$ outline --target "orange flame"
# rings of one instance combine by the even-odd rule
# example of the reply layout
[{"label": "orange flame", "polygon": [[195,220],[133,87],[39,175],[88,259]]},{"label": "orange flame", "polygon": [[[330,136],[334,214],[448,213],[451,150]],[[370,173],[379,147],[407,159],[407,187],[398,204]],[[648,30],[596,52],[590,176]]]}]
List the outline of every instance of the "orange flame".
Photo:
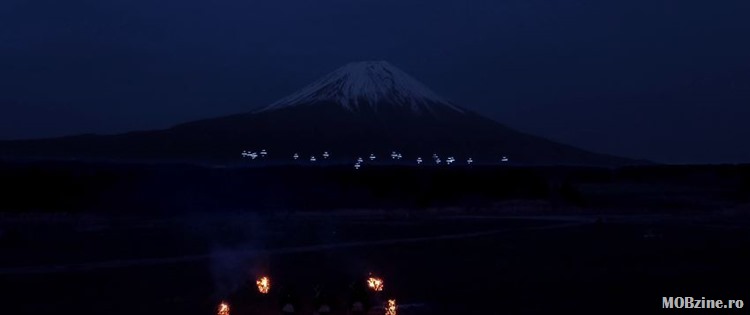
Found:
[{"label": "orange flame", "polygon": [[387,305],[385,315],[397,315],[397,308],[396,300],[394,299],[390,299],[387,301]]},{"label": "orange flame", "polygon": [[230,309],[229,305],[225,302],[221,302],[218,308],[218,310],[217,314],[220,315],[230,315]]},{"label": "orange flame", "polygon": [[383,290],[383,285],[384,287],[383,281],[382,279],[375,277],[370,277],[367,279],[368,287],[374,291],[379,292]]},{"label": "orange flame", "polygon": [[269,278],[264,276],[264,277],[259,278],[256,282],[259,292],[263,294],[267,294],[269,292],[270,288],[270,282]]}]

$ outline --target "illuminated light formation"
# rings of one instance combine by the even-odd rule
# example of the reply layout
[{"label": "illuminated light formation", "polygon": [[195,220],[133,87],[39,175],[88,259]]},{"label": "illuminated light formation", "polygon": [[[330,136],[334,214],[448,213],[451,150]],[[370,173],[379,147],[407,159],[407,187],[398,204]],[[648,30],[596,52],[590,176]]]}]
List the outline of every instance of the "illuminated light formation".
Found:
[{"label": "illuminated light formation", "polygon": [[328,152],[329,151],[324,151],[323,155],[322,155],[324,159],[326,159],[330,156]]},{"label": "illuminated light formation", "polygon": [[432,157],[436,164],[441,164],[442,162],[442,161],[437,154],[433,154]]},{"label": "illuminated light formation", "polygon": [[358,163],[357,162],[354,166],[356,170],[357,168],[357,170],[361,168],[361,165]]},{"label": "illuminated light formation", "polygon": [[453,157],[448,157],[446,161],[447,164],[449,165],[453,163],[454,161],[455,163],[455,158]]},{"label": "illuminated light formation", "polygon": [[230,309],[229,305],[225,302],[221,302],[219,305],[217,313],[219,315],[230,315]]},{"label": "illuminated light formation", "polygon": [[399,160],[402,159],[403,155],[402,157],[402,154],[399,153],[397,156],[398,161]]},{"label": "illuminated light formation", "polygon": [[473,163],[473,159],[471,158],[470,157],[467,161],[467,164],[472,164]]},{"label": "illuminated light formation", "polygon": [[253,159],[257,158],[258,156],[258,154],[254,152],[248,151],[243,151],[242,154],[243,157],[249,157]]},{"label": "illuminated light formation", "polygon": [[417,161],[417,164],[422,164],[423,161],[421,157],[418,157],[416,161]]},{"label": "illuminated light formation", "polygon": [[363,158],[362,157],[358,157],[357,162],[358,163],[363,163]]},{"label": "illuminated light formation", "polygon": [[270,281],[268,277],[263,276],[256,281],[257,287],[259,292],[263,294],[267,294],[269,292],[270,288]]},{"label": "illuminated light formation", "polygon": [[391,155],[390,155],[392,159],[396,159],[398,156],[398,154],[394,151],[392,151]]},{"label": "illuminated light formation", "polygon": [[295,154],[294,152],[293,159],[297,160],[299,157],[299,156],[296,152]]},{"label": "illuminated light formation", "polygon": [[373,290],[373,291],[378,292],[382,291],[384,286],[383,281],[382,279],[375,277],[372,277],[372,276],[367,279],[368,287]]},{"label": "illuminated light formation", "polygon": [[264,148],[260,153],[261,157],[265,157],[267,154],[267,152]]},{"label": "illuminated light formation", "polygon": [[318,161],[317,160],[315,156],[311,156],[310,159],[311,163],[312,162]]},{"label": "illuminated light formation", "polygon": [[504,155],[501,159],[502,162],[507,162],[510,160],[505,156]]},{"label": "illuminated light formation", "polygon": [[376,156],[373,154],[372,153],[369,157],[369,158],[371,161],[376,159]]},{"label": "illuminated light formation", "polygon": [[390,299],[387,301],[387,305],[385,309],[385,315],[397,315],[397,309],[398,307],[395,299]]}]

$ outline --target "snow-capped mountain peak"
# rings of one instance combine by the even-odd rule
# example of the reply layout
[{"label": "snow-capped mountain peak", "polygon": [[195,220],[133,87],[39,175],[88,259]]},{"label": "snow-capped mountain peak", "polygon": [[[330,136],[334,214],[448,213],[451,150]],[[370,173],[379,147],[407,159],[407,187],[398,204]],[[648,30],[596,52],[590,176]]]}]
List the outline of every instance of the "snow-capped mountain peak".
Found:
[{"label": "snow-capped mountain peak", "polygon": [[432,111],[433,106],[443,106],[459,112],[463,111],[435,93],[423,84],[398,68],[385,61],[368,61],[350,63],[328,74],[297,92],[282,99],[261,110],[265,111],[301,105],[307,105],[319,103],[335,103],[353,111],[358,109],[362,106],[377,106],[383,104],[408,108],[414,111]]}]

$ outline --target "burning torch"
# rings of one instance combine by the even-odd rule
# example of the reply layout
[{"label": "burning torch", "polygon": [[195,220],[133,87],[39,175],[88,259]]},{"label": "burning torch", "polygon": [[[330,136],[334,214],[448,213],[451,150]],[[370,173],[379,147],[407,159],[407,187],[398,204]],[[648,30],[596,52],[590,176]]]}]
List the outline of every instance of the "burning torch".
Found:
[{"label": "burning torch", "polygon": [[367,280],[368,287],[372,290],[376,292],[380,292],[383,291],[384,284],[382,279],[371,275]]},{"label": "burning torch", "polygon": [[397,309],[398,307],[395,299],[389,299],[387,302],[387,304],[385,310],[385,315],[397,315]]},{"label": "burning torch", "polygon": [[263,294],[267,294],[269,292],[270,288],[270,281],[268,277],[264,276],[256,280],[256,284],[259,292]]},{"label": "burning torch", "polygon": [[221,302],[219,305],[217,313],[219,315],[230,315],[230,309],[229,304],[225,302]]}]

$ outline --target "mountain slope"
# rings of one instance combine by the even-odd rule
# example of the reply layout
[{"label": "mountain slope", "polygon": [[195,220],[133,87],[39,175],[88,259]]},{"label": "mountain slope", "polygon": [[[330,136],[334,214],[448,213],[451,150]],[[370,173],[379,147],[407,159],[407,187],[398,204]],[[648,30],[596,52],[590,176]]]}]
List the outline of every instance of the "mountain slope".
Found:
[{"label": "mountain slope", "polygon": [[453,156],[460,160],[471,157],[478,162],[497,163],[502,156],[509,156],[513,162],[524,164],[570,164],[603,165],[630,164],[634,161],[589,152],[510,129],[494,121],[448,102],[402,71],[385,62],[365,62],[346,65],[297,92],[263,109],[248,113],[186,123],[164,130],[137,132],[111,136],[92,135],[25,141],[0,142],[0,156],[71,157],[129,159],[148,159],[238,161],[243,150],[269,150],[268,160],[292,161],[291,154],[298,153],[305,159],[328,150],[332,155],[331,160],[350,162],[354,159],[374,153],[383,160],[392,151],[400,151],[410,162],[418,156],[428,160],[434,153],[444,157]]}]

